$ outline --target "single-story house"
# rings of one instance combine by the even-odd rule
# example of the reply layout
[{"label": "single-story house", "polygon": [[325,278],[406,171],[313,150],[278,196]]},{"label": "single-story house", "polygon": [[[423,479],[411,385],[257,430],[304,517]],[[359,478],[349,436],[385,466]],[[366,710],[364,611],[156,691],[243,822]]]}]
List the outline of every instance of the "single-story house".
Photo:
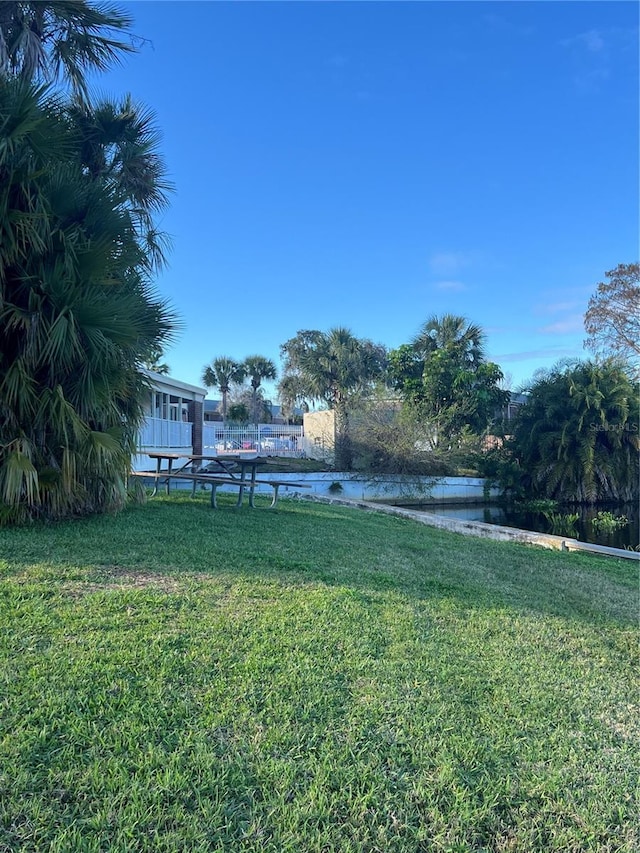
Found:
[{"label": "single-story house", "polygon": [[146,419],[139,436],[139,452],[133,462],[133,470],[147,470],[154,467],[154,463],[147,454],[154,451],[164,451],[185,454],[203,454],[203,407],[206,389],[186,383],[168,376],[143,369],[152,386],[145,409]]}]

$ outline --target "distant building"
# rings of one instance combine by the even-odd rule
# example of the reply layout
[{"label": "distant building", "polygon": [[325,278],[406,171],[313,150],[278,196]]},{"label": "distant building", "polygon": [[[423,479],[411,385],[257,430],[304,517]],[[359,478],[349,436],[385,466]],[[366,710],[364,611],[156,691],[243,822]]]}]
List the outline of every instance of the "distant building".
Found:
[{"label": "distant building", "polygon": [[527,394],[509,391],[510,399],[506,407],[502,410],[501,415],[503,420],[510,421],[515,417],[519,409],[527,402],[528,398]]},{"label": "distant building", "polygon": [[222,402],[218,400],[209,400],[205,399],[204,401],[203,412],[204,422],[220,422],[223,420],[222,413]]}]

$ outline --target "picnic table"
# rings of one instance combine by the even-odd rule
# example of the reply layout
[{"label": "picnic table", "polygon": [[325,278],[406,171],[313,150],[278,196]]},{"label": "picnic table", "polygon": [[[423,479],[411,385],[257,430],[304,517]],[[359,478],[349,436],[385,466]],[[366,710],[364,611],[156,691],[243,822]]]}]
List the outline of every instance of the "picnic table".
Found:
[{"label": "picnic table", "polygon": [[[276,480],[259,480],[256,475],[259,466],[268,464],[268,458],[260,455],[256,450],[236,450],[217,454],[213,456],[175,453],[166,451],[150,452],[145,454],[156,461],[156,471],[132,472],[132,476],[154,479],[154,486],[152,497],[157,494],[160,481],[165,481],[167,494],[170,494],[170,480],[187,480],[192,482],[192,496],[195,496],[197,484],[207,485],[211,486],[211,506],[217,508],[216,492],[220,486],[230,486],[238,489],[237,508],[242,505],[245,491],[248,491],[248,502],[250,507],[255,508],[254,497],[256,485],[267,485],[273,489],[271,508],[277,504],[280,487],[310,488],[307,484]],[[174,463],[183,463],[174,470]]]}]

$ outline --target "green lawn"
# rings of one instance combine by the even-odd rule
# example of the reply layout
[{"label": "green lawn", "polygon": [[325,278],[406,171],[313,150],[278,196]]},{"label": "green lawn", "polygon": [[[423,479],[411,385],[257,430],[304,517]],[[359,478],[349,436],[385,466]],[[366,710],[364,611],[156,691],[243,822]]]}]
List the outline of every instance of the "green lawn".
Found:
[{"label": "green lawn", "polygon": [[234,510],[229,504],[213,513],[204,494],[194,500],[172,494],[115,517],[0,532],[1,603],[0,608],[0,851],[229,851],[233,853],[349,853],[353,851],[638,851],[635,791],[638,769],[636,564],[458,536],[399,518],[309,502],[282,501],[276,511]]}]

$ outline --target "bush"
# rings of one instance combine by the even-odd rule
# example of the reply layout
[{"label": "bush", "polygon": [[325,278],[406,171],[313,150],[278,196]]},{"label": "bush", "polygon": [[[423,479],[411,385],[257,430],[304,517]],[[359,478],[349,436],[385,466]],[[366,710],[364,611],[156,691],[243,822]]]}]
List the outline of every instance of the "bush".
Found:
[{"label": "bush", "polygon": [[440,449],[435,442],[432,424],[398,411],[373,405],[360,410],[352,428],[352,441],[354,465],[355,470],[372,474],[411,475],[432,477],[455,475],[451,452]]}]

